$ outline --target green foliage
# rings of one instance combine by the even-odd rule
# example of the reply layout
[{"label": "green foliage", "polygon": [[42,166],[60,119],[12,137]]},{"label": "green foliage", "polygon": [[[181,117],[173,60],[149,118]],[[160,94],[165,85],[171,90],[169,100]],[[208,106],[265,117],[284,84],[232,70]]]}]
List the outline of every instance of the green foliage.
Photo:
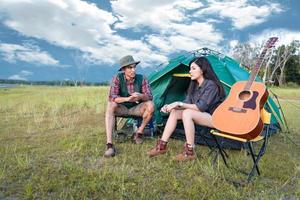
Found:
[{"label": "green foliage", "polygon": [[[265,72],[266,74],[266,81],[278,86],[279,85],[281,86],[287,83],[292,82],[300,85],[300,41],[295,40],[288,44],[282,45],[275,48],[273,54],[271,55],[271,59],[269,65],[270,68],[266,71],[266,66],[262,66],[259,72],[259,77],[264,77]],[[248,43],[241,43],[234,47],[232,56],[245,67],[249,72],[254,67],[260,54],[260,52],[263,46],[257,44],[253,46]],[[285,57],[287,58],[286,63],[285,62]],[[280,78],[282,73],[282,79]],[[283,69],[281,72],[281,68]]]},{"label": "green foliage", "polygon": [[300,55],[294,55],[287,61],[285,71],[285,80],[287,84],[295,83],[296,84],[300,85]]},{"label": "green foliage", "polygon": [[[273,70],[275,74],[274,77],[269,77],[273,79],[272,81],[275,81],[275,85],[280,85],[280,76],[282,72],[283,74],[283,84],[291,82],[293,82],[297,84],[300,84],[300,56],[299,52],[300,48],[300,42],[297,40],[295,40],[290,43],[291,44],[278,46],[274,53],[272,57],[272,61],[270,65],[271,66],[271,70],[272,72]],[[277,62],[283,61],[285,59],[279,59],[279,57],[282,58],[288,55],[289,53],[290,55],[287,60],[286,63],[282,62],[281,67],[285,65],[283,72],[280,69],[280,67],[274,71],[274,69]],[[286,51],[290,52],[286,54],[285,55]]]},{"label": "green foliage", "polygon": [[[183,141],[173,140],[169,141],[169,150],[167,154],[156,158],[150,158],[145,154],[155,143],[155,139],[147,139],[143,145],[136,145],[130,142],[116,144],[118,155],[110,159],[102,158],[105,148],[105,135],[104,116],[107,100],[108,87],[20,87],[9,89],[0,89],[0,199],[296,199],[300,197],[299,178],[300,162],[299,147],[294,146],[283,133],[272,136],[265,156],[260,160],[260,165],[262,174],[251,183],[244,186],[239,186],[234,183],[244,181],[246,177],[234,169],[249,170],[251,164],[251,160],[245,151],[228,151],[231,168],[227,169],[220,159],[213,165],[209,147],[197,146],[196,151],[198,159],[188,163],[177,163],[172,161],[172,157],[181,151]],[[281,98],[282,108],[285,112],[291,133],[287,135],[296,143],[300,144],[299,112],[295,106],[300,106],[300,96],[299,89],[291,88],[272,88]]]}]

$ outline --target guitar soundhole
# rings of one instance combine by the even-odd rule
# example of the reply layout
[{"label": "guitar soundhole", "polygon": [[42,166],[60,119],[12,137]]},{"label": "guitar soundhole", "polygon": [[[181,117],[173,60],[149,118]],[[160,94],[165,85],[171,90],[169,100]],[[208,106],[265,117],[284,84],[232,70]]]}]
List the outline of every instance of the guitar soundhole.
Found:
[{"label": "guitar soundhole", "polygon": [[249,99],[250,99],[251,94],[250,91],[242,91],[239,95],[239,99],[245,101]]}]

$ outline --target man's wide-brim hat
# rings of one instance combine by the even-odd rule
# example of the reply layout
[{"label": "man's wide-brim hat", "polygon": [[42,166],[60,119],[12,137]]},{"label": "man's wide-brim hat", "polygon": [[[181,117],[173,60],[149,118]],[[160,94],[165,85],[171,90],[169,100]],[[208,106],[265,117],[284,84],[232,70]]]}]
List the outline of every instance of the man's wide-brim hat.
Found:
[{"label": "man's wide-brim hat", "polygon": [[133,57],[130,55],[129,55],[122,57],[119,61],[120,67],[119,71],[121,71],[123,67],[133,64],[137,64],[136,65],[140,63],[140,61],[135,61]]}]

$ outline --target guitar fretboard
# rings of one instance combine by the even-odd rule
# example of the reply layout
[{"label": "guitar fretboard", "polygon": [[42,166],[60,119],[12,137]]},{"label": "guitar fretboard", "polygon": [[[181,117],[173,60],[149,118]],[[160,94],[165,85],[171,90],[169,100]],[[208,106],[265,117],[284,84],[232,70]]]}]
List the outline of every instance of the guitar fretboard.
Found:
[{"label": "guitar fretboard", "polygon": [[254,67],[251,72],[250,77],[247,82],[244,89],[245,91],[249,91],[259,71],[263,60],[269,48],[273,47],[273,46],[278,39],[277,37],[271,37],[267,42],[257,61]]}]

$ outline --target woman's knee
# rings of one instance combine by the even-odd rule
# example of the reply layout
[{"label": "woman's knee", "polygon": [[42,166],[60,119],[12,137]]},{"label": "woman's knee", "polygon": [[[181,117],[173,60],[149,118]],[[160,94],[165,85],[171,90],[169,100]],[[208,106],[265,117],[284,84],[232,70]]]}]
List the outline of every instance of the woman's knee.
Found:
[{"label": "woman's knee", "polygon": [[183,119],[192,118],[193,110],[189,109],[185,109],[184,111],[183,109],[182,116]]},{"label": "woman's knee", "polygon": [[182,119],[182,110],[172,109],[174,110],[171,110],[169,117],[175,117],[177,120]]}]

